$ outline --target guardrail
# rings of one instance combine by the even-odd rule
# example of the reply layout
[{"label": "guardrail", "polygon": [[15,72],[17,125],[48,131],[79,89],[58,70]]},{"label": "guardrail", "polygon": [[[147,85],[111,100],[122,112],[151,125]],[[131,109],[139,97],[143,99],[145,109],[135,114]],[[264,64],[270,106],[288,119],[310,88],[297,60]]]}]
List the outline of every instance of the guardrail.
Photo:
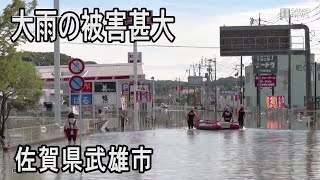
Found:
[{"label": "guardrail", "polygon": [[257,126],[259,125],[258,118],[258,113],[257,109],[252,109],[247,112],[247,117],[245,123],[245,127],[255,128],[278,129],[284,129],[301,130],[318,129],[319,125],[320,115],[320,111],[314,110],[309,111],[302,109],[264,109],[260,111],[260,127]]},{"label": "guardrail", "polygon": [[[47,124],[49,125],[45,125],[28,127],[9,129],[6,132],[6,145],[8,148],[16,146],[20,144],[28,144],[40,142],[44,141],[48,141],[60,138],[62,138],[66,135],[64,135],[63,125],[53,124]],[[89,126],[89,122],[84,122],[84,129],[82,133],[87,134],[90,130]]]}]

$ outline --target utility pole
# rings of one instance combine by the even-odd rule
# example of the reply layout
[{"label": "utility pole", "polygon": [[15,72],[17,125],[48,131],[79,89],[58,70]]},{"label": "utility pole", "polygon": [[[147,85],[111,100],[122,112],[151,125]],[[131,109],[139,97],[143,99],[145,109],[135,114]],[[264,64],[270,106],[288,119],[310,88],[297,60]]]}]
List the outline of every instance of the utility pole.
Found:
[{"label": "utility pole", "polygon": [[[261,110],[260,103],[261,105],[260,100],[260,92],[261,94],[260,87],[260,82],[261,84],[260,80],[261,76],[260,78],[260,57],[259,55],[257,59],[258,69],[258,79],[257,94],[257,99],[258,115],[257,113],[258,117],[258,121],[257,125],[259,129],[261,126],[261,112],[260,112]],[[260,14],[259,12],[259,26],[261,25],[261,21]]]},{"label": "utility pole", "polygon": [[[55,92],[54,96],[54,100],[55,122],[59,124],[61,124],[61,99],[60,88],[61,90],[60,81],[61,74],[60,71],[60,39],[58,35],[54,43],[54,92]],[[54,0],[54,9],[55,9],[59,12],[60,5],[59,4],[59,0]],[[80,101],[82,101],[81,98]]]},{"label": "utility pole", "polygon": [[208,73],[207,78],[207,88],[206,93],[207,91],[207,98],[205,99],[210,100],[208,104],[209,107],[211,104],[211,98],[209,98],[211,93],[211,89],[212,77],[212,64],[211,66],[212,59],[205,59],[206,63],[207,63],[209,64],[205,66],[209,67],[207,69]]},{"label": "utility pole", "polygon": [[314,62],[314,108],[316,111],[317,107],[317,62]]},{"label": "utility pole", "polygon": [[292,70],[291,65],[291,48],[292,50],[291,43],[291,13],[289,8],[289,44],[290,48],[289,46],[288,61],[288,107],[290,110],[292,105],[291,98],[291,92],[292,94],[291,87],[291,68]]},{"label": "utility pole", "polygon": [[181,105],[181,87],[180,76],[179,78],[179,90],[178,88],[179,92],[179,105]]},{"label": "utility pole", "polygon": [[[189,83],[188,84],[188,89],[187,102],[188,107],[189,105],[189,99],[190,93],[189,95],[190,90]],[[189,76],[188,77],[190,77],[190,67],[189,68],[187,71],[189,72],[188,74]],[[188,78],[188,79],[189,79],[190,78]]]},{"label": "utility pole", "polygon": [[[208,69],[209,73],[208,77],[209,75],[210,80],[212,80],[212,75],[211,70],[212,72],[211,63],[212,62],[214,62],[215,69],[214,72],[215,77],[214,84],[214,92],[215,96],[214,94],[215,99],[214,110],[215,108],[214,112],[215,110],[215,120],[219,119],[218,118],[217,111],[218,98],[217,97],[217,78],[216,71],[217,73],[216,64],[216,58],[213,59],[215,60],[210,59],[206,60],[209,62],[209,67]],[[211,79],[210,77],[211,75]],[[209,90],[210,92],[210,89]]]},{"label": "utility pole", "polygon": [[243,89],[242,91],[243,85],[243,81],[242,72],[243,62],[243,58],[241,55],[240,64],[240,99],[239,97],[240,101],[240,104],[243,104]]},{"label": "utility pole", "polygon": [[138,112],[137,93],[138,86],[137,73],[137,42],[134,42],[133,47],[134,63],[134,69],[133,67],[134,75],[134,130],[138,131],[140,129],[139,125]]},{"label": "utility pole", "polygon": [[215,94],[215,120],[219,119],[218,118],[217,111],[218,98],[217,97],[217,83],[216,79],[217,81],[217,76],[216,71],[217,73],[216,64],[216,58],[214,58],[215,70],[215,80],[214,84],[215,84],[214,88]]}]

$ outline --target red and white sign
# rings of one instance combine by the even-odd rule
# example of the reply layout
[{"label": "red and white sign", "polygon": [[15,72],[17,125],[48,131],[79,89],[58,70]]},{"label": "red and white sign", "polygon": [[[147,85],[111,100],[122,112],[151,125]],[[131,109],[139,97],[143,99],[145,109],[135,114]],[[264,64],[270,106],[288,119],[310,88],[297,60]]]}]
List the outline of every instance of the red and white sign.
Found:
[{"label": "red and white sign", "polygon": [[[128,52],[128,63],[134,63],[134,56],[133,52]],[[142,61],[142,53],[141,52],[137,52],[137,63],[141,63]]]},{"label": "red and white sign", "polygon": [[136,94],[136,101],[139,103],[143,102],[142,101],[142,95],[141,91],[137,91]]},{"label": "red and white sign", "polygon": [[278,108],[283,108],[283,106],[285,103],[285,97],[283,96],[278,96]]},{"label": "red and white sign", "polygon": [[234,97],[235,101],[238,101],[238,95],[235,95]]},{"label": "red and white sign", "polygon": [[[260,87],[276,87],[276,75],[260,75]],[[258,77],[259,76],[255,75],[255,87],[258,87]]]},{"label": "red and white sign", "polygon": [[[92,89],[93,91],[92,86],[92,82],[85,82],[84,86],[82,90],[82,92],[88,93],[92,93]],[[74,93],[79,93],[79,91],[75,91],[71,89],[71,92]]]},{"label": "red and white sign", "polygon": [[151,102],[151,93],[150,92],[146,92],[146,100],[147,102]]},{"label": "red and white sign", "polygon": [[77,75],[82,73],[84,71],[85,67],[85,63],[80,59],[76,58],[77,59],[73,59],[69,62],[68,67],[69,71],[72,73]]}]

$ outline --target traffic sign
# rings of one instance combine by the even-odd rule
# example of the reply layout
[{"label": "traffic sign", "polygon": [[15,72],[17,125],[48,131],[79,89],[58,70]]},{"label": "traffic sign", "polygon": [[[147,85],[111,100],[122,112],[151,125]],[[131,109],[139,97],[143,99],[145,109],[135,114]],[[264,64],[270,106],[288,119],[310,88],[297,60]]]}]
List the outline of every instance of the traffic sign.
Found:
[{"label": "traffic sign", "polygon": [[68,68],[71,73],[76,74],[80,74],[84,71],[85,67],[85,66],[84,62],[80,59],[72,59],[69,63]]},{"label": "traffic sign", "polygon": [[79,91],[83,89],[85,84],[85,80],[80,76],[74,76],[70,78],[69,83],[70,88],[74,91]]}]

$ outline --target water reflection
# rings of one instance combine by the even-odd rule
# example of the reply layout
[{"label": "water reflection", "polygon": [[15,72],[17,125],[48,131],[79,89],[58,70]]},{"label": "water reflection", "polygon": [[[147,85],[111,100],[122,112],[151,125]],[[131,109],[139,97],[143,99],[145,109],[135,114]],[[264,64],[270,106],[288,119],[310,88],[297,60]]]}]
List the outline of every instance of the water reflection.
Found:
[{"label": "water reflection", "polygon": [[[109,133],[94,135],[83,139],[83,145],[88,146],[99,144],[108,149],[110,145],[126,144],[129,148],[137,147],[141,144],[154,149],[154,154],[152,158],[152,169],[144,174],[140,174],[136,172],[122,173],[123,174],[93,172],[88,174],[82,173],[71,174],[67,173],[53,174],[54,173],[17,175],[10,172],[14,165],[13,160],[14,152],[9,153],[1,153],[0,164],[0,179],[13,180],[26,179],[39,180],[68,180],[81,179],[85,180],[92,179],[159,179],[240,179],[319,179],[319,156],[320,148],[317,138],[319,138],[319,133],[315,131],[311,133],[304,131],[287,131],[254,129],[238,130],[211,131],[189,130],[185,127],[178,129],[160,129],[147,131],[115,133]],[[61,142],[62,147],[66,145],[66,142]],[[107,157],[103,163],[108,163]]]},{"label": "water reflection", "polygon": [[316,150],[315,148],[317,144],[317,135],[316,131],[312,130],[307,135],[307,145],[306,164],[306,170],[309,177],[310,177],[314,176],[318,171],[319,173],[319,169],[317,169],[316,164],[316,163],[315,159],[317,158],[319,159],[316,154]]}]

